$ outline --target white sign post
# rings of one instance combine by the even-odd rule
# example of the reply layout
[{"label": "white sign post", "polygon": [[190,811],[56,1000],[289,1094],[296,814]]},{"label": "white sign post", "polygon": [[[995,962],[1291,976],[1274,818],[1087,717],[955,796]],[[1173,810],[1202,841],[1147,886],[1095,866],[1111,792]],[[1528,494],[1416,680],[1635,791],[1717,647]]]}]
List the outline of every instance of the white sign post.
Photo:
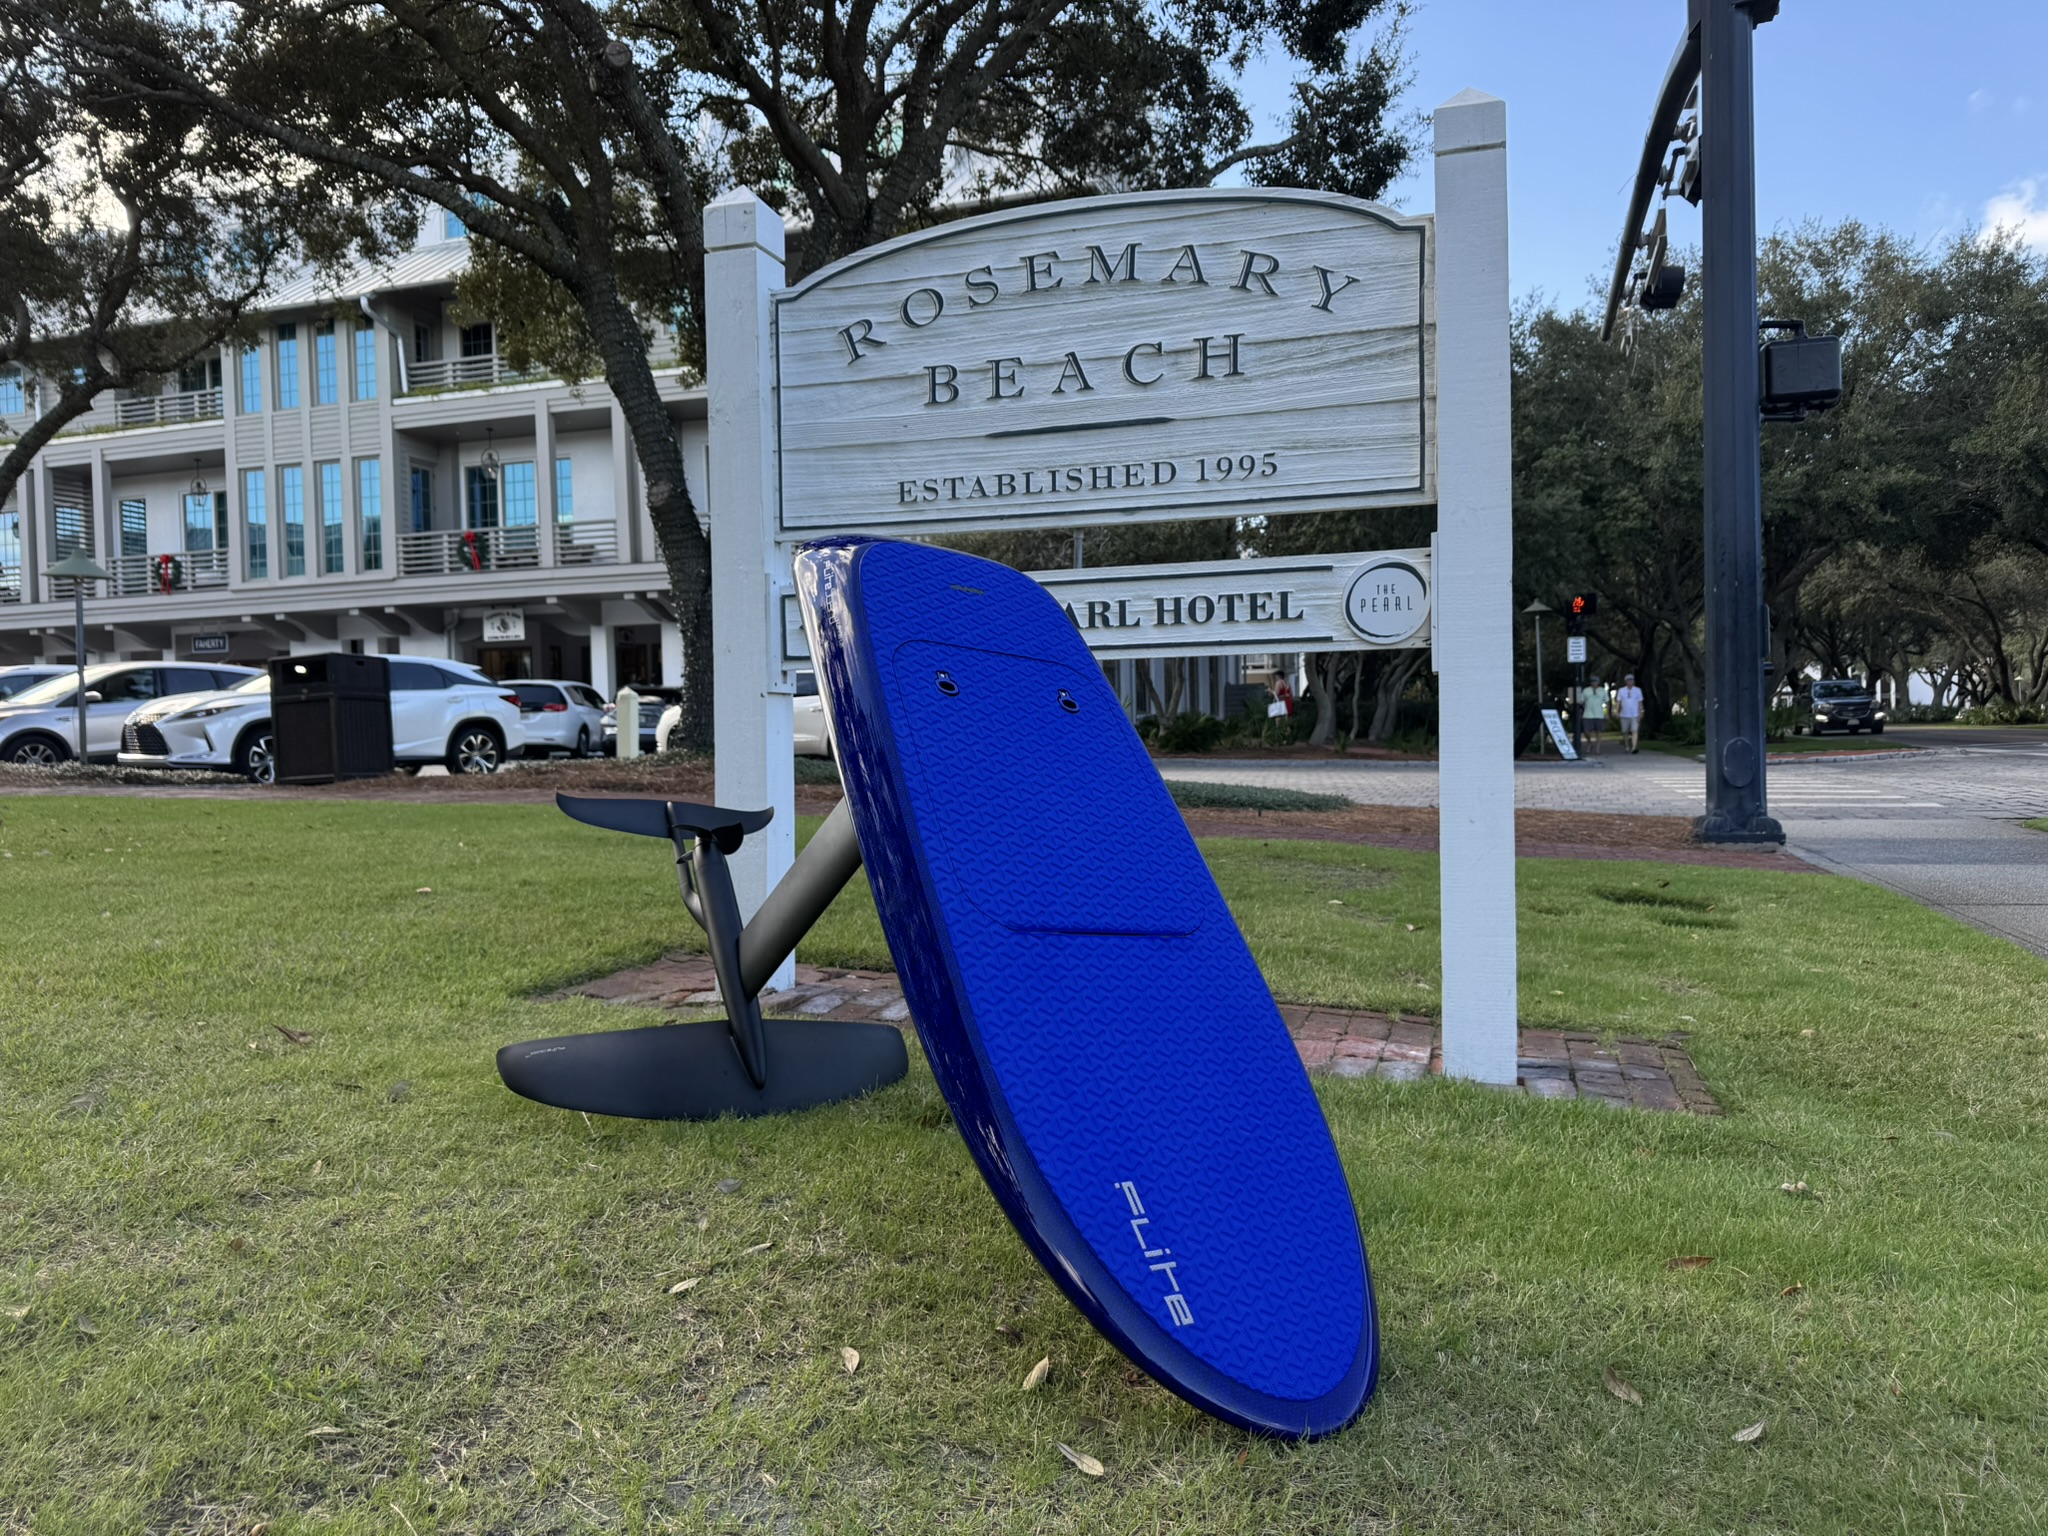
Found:
[{"label": "white sign post", "polygon": [[789,670],[802,659],[787,613],[789,546],[830,533],[894,536],[1440,504],[1434,550],[1038,574],[1098,651],[1121,657],[1434,645],[1441,679],[1445,1065],[1450,1074],[1512,1084],[1516,1079],[1505,119],[1501,102],[1468,91],[1436,115],[1438,214],[1412,217],[1340,196],[1281,189],[1210,189],[1091,198],[1002,211],[938,226],[861,252],[783,291],[781,224],[751,192],[730,193],[705,210],[718,798],[728,806],[773,806],[776,820],[733,861],[742,914],[749,917],[794,856]]},{"label": "white sign post", "polygon": [[1467,90],[1434,113],[1437,209],[1438,556],[1435,654],[1439,681],[1439,811],[1443,975],[1442,1028],[1445,1073],[1509,1086],[1517,1082],[1518,1020],[1512,670],[1512,531],[1508,249],[1505,103]]},{"label": "white sign post", "polygon": [[[763,832],[749,837],[729,860],[741,918],[749,920],[795,858],[793,692],[781,659],[781,598],[791,590],[789,554],[775,541],[776,443],[770,339],[770,297],[784,282],[784,230],[779,215],[748,191],[723,196],[705,209],[709,487],[713,595],[715,790],[720,805],[746,809],[773,807],[775,817]],[[788,958],[767,983],[772,990],[794,985],[794,960]]]}]

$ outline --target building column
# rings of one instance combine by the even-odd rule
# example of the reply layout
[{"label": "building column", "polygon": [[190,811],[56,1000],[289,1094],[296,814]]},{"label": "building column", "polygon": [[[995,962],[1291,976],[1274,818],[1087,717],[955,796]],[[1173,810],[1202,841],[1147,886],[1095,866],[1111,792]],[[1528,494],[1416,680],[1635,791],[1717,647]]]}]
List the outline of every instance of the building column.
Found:
[{"label": "building column", "polygon": [[118,556],[120,550],[118,516],[114,504],[111,469],[106,461],[104,448],[96,445],[92,451],[90,466],[90,507],[88,517],[95,558],[103,563]]},{"label": "building column", "polygon": [[38,456],[18,482],[20,488],[18,497],[20,540],[20,601],[25,604],[37,601],[39,596],[39,574],[43,562],[40,525],[46,503],[45,487],[47,472]]},{"label": "building column", "polygon": [[1443,1050],[1446,1075],[1512,1086],[1518,1077],[1518,1006],[1512,680],[1513,652],[1510,307],[1505,103],[1469,89],[1435,113],[1438,527],[1433,642],[1440,683],[1439,774]]},{"label": "building column", "polygon": [[618,688],[614,664],[613,638],[610,626],[600,619],[591,624],[589,629],[590,661],[590,684],[597,693],[608,702],[614,699]]},{"label": "building column", "polygon": [[543,398],[536,402],[534,409],[535,471],[536,476],[538,557],[541,568],[553,568],[557,563],[557,509],[555,428],[548,401]]},{"label": "building column", "polygon": [[617,557],[621,562],[637,562],[644,558],[641,552],[634,485],[637,468],[622,410],[615,402],[610,410],[610,428]]}]

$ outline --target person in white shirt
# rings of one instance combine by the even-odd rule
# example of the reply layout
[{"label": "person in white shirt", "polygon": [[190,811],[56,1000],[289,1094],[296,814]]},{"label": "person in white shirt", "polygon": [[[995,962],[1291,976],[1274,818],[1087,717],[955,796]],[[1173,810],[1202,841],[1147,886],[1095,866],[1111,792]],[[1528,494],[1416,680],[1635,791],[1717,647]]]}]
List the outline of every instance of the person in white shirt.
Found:
[{"label": "person in white shirt", "polygon": [[1617,693],[1617,699],[1620,731],[1625,749],[1630,753],[1637,753],[1643,701],[1643,692],[1637,685],[1633,673],[1625,675],[1623,684]]},{"label": "person in white shirt", "polygon": [[1608,691],[1598,677],[1594,677],[1578,690],[1578,701],[1581,717],[1581,743],[1588,755],[1600,756],[1602,739],[1606,724],[1608,701]]}]

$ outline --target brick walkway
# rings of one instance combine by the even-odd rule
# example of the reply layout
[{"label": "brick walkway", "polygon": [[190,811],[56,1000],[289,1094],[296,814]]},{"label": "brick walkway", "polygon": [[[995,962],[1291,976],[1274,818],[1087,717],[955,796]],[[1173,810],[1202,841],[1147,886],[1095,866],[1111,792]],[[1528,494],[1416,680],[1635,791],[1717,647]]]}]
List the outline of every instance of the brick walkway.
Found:
[{"label": "brick walkway", "polygon": [[[1519,1038],[1520,1090],[1539,1098],[1582,1098],[1620,1107],[1720,1115],[1721,1110],[1676,1037],[1658,1041],[1624,1037],[1607,1044],[1591,1032],[1524,1029]],[[1429,1018],[1282,1003],[1279,1008],[1309,1071],[1407,1082],[1442,1072],[1441,1035]],[[908,1027],[910,1013],[893,973],[798,966],[796,987],[762,995],[763,1012],[779,1016],[886,1022]],[[716,1008],[719,998],[709,962],[703,955],[679,954],[570,988],[552,997],[586,996],[617,1003],[677,1009]]]}]

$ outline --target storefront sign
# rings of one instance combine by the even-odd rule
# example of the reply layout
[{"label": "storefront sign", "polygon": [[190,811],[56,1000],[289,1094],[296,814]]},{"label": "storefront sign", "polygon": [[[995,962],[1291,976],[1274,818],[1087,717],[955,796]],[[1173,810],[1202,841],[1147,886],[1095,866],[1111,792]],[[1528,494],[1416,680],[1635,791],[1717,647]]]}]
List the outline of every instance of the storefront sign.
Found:
[{"label": "storefront sign", "polygon": [[[1092,650],[1105,659],[1419,647],[1430,644],[1430,550],[1417,550],[1030,573],[1060,602]],[[788,664],[803,664],[810,656],[794,596],[783,598],[783,656]]]},{"label": "storefront sign", "polygon": [[222,634],[198,634],[188,637],[188,654],[194,657],[209,656],[224,656],[230,653],[230,635]]},{"label": "storefront sign", "polygon": [[1032,573],[1062,604],[1091,649],[1103,657],[1173,656],[1394,648],[1429,644],[1431,555],[1427,548],[1401,551]]},{"label": "storefront sign", "polygon": [[487,613],[482,620],[482,641],[487,644],[524,642],[526,636],[523,611],[511,610]]},{"label": "storefront sign", "polygon": [[783,536],[819,531],[932,532],[1001,523],[1013,527],[1427,503],[1436,495],[1426,435],[1431,389],[1426,295],[1429,221],[1322,194],[1259,189],[1077,200],[943,226],[830,266],[773,300]]}]

